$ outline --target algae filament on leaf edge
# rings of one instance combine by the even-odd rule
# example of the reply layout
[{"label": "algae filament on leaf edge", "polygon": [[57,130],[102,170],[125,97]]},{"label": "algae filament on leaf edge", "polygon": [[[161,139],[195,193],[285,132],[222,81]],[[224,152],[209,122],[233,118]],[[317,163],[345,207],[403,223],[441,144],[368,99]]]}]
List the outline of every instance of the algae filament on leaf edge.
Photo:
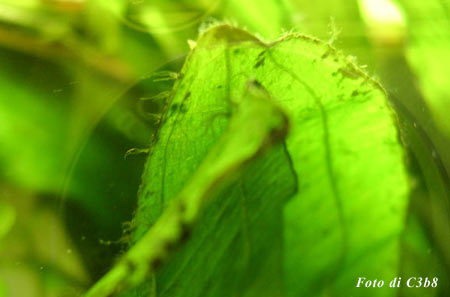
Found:
[{"label": "algae filament on leaf edge", "polygon": [[[250,138],[268,127],[259,120],[233,121],[249,94],[261,98],[269,97],[284,110],[290,123],[290,131],[284,142],[234,173],[234,178],[225,185],[217,181],[208,196],[209,205],[192,217],[191,236],[183,243],[176,241],[177,247],[163,252],[167,262],[161,264],[153,276],[148,275],[151,269],[140,275],[133,283],[144,280],[136,289],[126,292],[123,296],[239,296],[342,296],[356,294],[355,282],[362,274],[368,278],[389,279],[398,275],[399,237],[402,231],[409,186],[402,147],[399,140],[395,117],[380,86],[328,44],[303,35],[288,34],[274,43],[266,44],[244,31],[227,25],[220,25],[211,28],[202,34],[186,61],[163,116],[160,128],[154,138],[139,193],[139,205],[134,221],[136,229],[133,246],[125,258],[162,223],[180,199],[180,195],[194,185],[193,193],[204,191],[205,184],[193,184],[193,180],[209,180],[207,167],[218,168],[210,156],[220,153],[223,139],[234,133]],[[397,290],[383,288],[363,291],[365,296],[394,296]],[[246,147],[238,145],[221,157],[223,169],[231,165],[226,163]],[[274,118],[266,114],[262,119],[270,121]],[[187,203],[196,203],[183,196]],[[158,233],[166,234],[163,227]]]},{"label": "algae filament on leaf edge", "polygon": [[[273,232],[266,231],[266,241],[269,245],[280,244],[281,240],[271,242],[272,236],[280,236],[281,218],[281,207],[284,201],[296,193],[296,181],[294,172],[284,146],[279,143],[286,135],[288,127],[287,117],[272,101],[265,90],[253,82],[248,81],[248,91],[244,95],[244,99],[235,112],[225,132],[207,155],[171,204],[152,227],[122,258],[105,276],[90,289],[86,296],[111,296],[138,285],[165,262],[176,247],[183,243],[192,231],[193,224],[202,226],[201,221],[211,213],[216,223],[225,217],[231,224],[236,218],[236,212],[226,210],[236,209],[230,202],[236,203],[236,199],[230,199],[229,191],[237,191],[242,210],[250,208],[248,202],[257,202],[252,204],[260,211],[254,212],[246,211],[238,214],[245,215],[245,237],[241,238],[247,244],[238,246],[244,246],[247,256],[244,265],[260,266],[267,261],[250,259],[249,246],[255,240],[249,232],[254,225],[254,220],[263,220],[267,223],[270,216],[279,223],[267,225]],[[274,204],[261,204],[254,192],[246,194],[245,186],[256,179],[259,184],[269,178],[269,182],[274,187],[272,191],[264,191],[261,195],[276,196],[280,199],[270,199]],[[274,179],[262,172],[266,171],[283,172],[283,179],[277,178],[275,184]],[[211,232],[218,232],[210,218],[206,218],[206,224]],[[233,270],[227,270],[228,275],[235,278],[234,285],[240,286],[241,277],[237,279]],[[235,240],[235,232],[225,228],[227,240]],[[216,208],[214,201],[224,201],[228,209]],[[153,290],[150,285],[154,286],[155,282],[154,278],[150,284],[143,283],[143,290]],[[192,237],[200,236],[204,240],[206,232],[194,233],[200,228],[196,227]],[[266,260],[277,260],[281,273],[281,258],[267,256]],[[240,129],[243,125],[253,128],[256,132],[249,134],[246,130]],[[197,252],[197,241],[189,241],[194,243],[192,251]],[[277,205],[279,211],[273,216],[273,209]],[[135,293],[141,295],[155,294],[151,292]],[[261,251],[260,246],[255,244],[256,249]],[[271,212],[265,217],[267,210]],[[259,236],[256,240],[263,238]]]}]

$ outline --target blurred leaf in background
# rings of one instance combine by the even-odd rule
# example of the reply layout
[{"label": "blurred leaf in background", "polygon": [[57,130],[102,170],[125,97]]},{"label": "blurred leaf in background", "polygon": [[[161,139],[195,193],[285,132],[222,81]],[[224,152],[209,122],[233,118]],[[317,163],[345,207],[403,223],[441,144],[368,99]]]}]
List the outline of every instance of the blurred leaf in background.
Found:
[{"label": "blurred leaf in background", "polygon": [[424,3],[421,1],[398,1],[398,5],[404,9],[407,20],[407,26],[410,40],[406,54],[406,57],[418,80],[417,82],[422,92],[428,107],[432,113],[432,117],[443,134],[450,135],[450,120],[447,113],[450,109],[450,92],[447,79],[450,73],[450,3],[446,1],[435,0]]}]

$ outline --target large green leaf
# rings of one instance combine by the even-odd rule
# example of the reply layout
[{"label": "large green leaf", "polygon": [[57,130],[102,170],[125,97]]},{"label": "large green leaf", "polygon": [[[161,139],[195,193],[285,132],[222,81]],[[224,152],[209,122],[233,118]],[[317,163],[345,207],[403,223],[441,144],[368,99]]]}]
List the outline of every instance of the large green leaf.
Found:
[{"label": "large green leaf", "polygon": [[[448,291],[447,281],[450,258],[450,234],[448,201],[450,196],[448,189],[448,174],[450,166],[449,136],[444,130],[449,121],[445,115],[448,102],[445,80],[448,62],[449,29],[448,8],[443,1],[429,1],[425,2],[396,0],[398,1],[359,1],[366,15],[365,20],[371,33],[372,40],[378,48],[378,59],[380,63],[378,74],[382,77],[384,86],[389,90],[389,95],[399,113],[405,146],[411,151],[411,161],[415,182],[408,212],[407,227],[404,235],[402,267],[403,275],[413,275],[422,274],[438,276],[441,282],[440,291]],[[403,287],[405,296],[431,296],[440,295],[439,291]],[[427,231],[425,237],[421,237],[422,228]],[[381,11],[390,12],[382,15]]]},{"label": "large green leaf", "polygon": [[[281,254],[282,236],[282,207],[285,201],[295,193],[296,183],[290,160],[283,145],[278,145],[267,154],[266,151],[284,137],[287,131],[287,119],[283,112],[272,103],[267,93],[257,84],[249,82],[249,89],[224,133],[174,200],[161,215],[155,224],[107,275],[89,291],[87,296],[108,296],[125,288],[138,284],[164,261],[175,247],[182,243],[190,233],[193,225],[197,225],[188,244],[166,265],[167,274],[157,275],[164,279],[165,287],[157,287],[169,294],[185,294],[188,286],[192,295],[215,296],[226,288],[236,295],[243,290],[252,295],[259,296],[263,287],[254,281],[265,282],[265,287],[277,294],[282,290],[282,259]],[[190,278],[209,270],[209,281],[190,287]],[[235,253],[246,256],[225,268],[217,264],[234,257]],[[171,286],[178,280],[179,270],[185,270],[187,278],[182,280],[187,287]],[[138,289],[138,296],[151,293],[142,291],[156,290],[152,282]],[[273,287],[273,266],[278,266],[278,284]],[[202,253],[203,257],[198,259],[198,251],[205,248],[219,253]],[[264,235],[258,235],[256,231],[263,226],[267,227]],[[259,191],[252,191],[256,186]],[[242,129],[244,125],[250,130]],[[259,275],[252,279],[251,275]],[[217,240],[210,239],[217,236]],[[256,157],[264,155],[261,159]]]},{"label": "large green leaf", "polygon": [[[128,259],[144,241],[147,249],[162,243],[156,234],[170,233],[171,225],[167,220],[173,209],[169,205],[185,200],[193,204],[198,191],[203,191],[212,176],[207,172],[233,165],[233,159],[238,158],[251,138],[267,130],[267,121],[273,118],[263,114],[241,122],[238,130],[228,118],[239,118],[234,110],[243,108],[249,93],[260,93],[259,97],[272,97],[285,111],[291,123],[291,130],[285,142],[286,152],[277,147],[245,168],[224,190],[211,193],[210,204],[199,217],[189,241],[175,253],[154,277],[126,296],[144,296],[151,293],[161,296],[313,296],[333,295],[394,296],[396,289],[370,289],[354,288],[359,276],[388,280],[397,276],[399,261],[399,237],[402,231],[409,186],[394,115],[388,104],[383,89],[363,72],[328,44],[303,35],[289,34],[274,43],[266,44],[242,30],[223,25],[214,27],[202,34],[186,62],[153,142],[139,194],[139,205],[134,222],[136,229],[133,247],[124,259]],[[222,142],[233,133],[243,143],[232,150]],[[290,180],[294,175],[297,179],[298,193],[288,202],[290,188],[296,188]],[[248,223],[237,217],[244,197]],[[212,158],[222,146],[227,158]],[[107,276],[100,284],[111,283],[117,281]],[[139,262],[149,263],[147,255]]]}]

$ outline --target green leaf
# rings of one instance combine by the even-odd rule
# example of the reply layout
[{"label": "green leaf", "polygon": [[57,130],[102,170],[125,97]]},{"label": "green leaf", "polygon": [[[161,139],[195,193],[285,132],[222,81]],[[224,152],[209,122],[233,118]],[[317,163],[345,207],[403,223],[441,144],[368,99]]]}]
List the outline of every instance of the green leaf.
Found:
[{"label": "green leaf", "polygon": [[14,73],[14,65],[16,69],[21,64],[15,64],[7,61],[11,56],[4,54],[3,66],[0,70],[0,136],[1,140],[0,157],[1,177],[9,182],[43,192],[56,191],[62,182],[62,173],[64,169],[64,152],[60,141],[64,138],[65,121],[63,112],[65,112],[63,104],[56,100],[56,94],[52,92],[51,87],[42,87],[43,83],[38,87],[27,81],[25,75]]},{"label": "green leaf", "polygon": [[[222,8],[222,12],[223,18],[228,19],[236,20],[240,26],[244,26],[253,32],[257,32],[262,36],[266,38],[277,38],[283,29],[292,28],[293,13],[288,2],[283,0],[278,1],[268,0],[248,0],[244,1],[234,0],[229,0]],[[266,21],[270,18],[270,22]]]},{"label": "green leaf", "polygon": [[450,7],[447,1],[434,0],[425,2],[419,1],[411,1],[397,0],[404,10],[409,24],[409,42],[407,50],[406,57],[411,67],[417,76],[419,83],[427,104],[435,120],[437,125],[448,138],[450,131],[450,122],[447,112],[450,108],[450,91],[448,87],[448,80],[450,65],[450,38],[449,34],[450,26]]},{"label": "green leaf", "polygon": [[[144,241],[147,249],[163,243],[160,235],[176,232],[170,221],[178,218],[173,207],[185,199],[186,205],[196,205],[209,185],[215,180],[211,172],[226,172],[225,168],[232,168],[255,136],[268,131],[276,118],[261,112],[240,121],[235,109],[245,109],[248,93],[256,93],[258,98],[272,97],[285,111],[291,123],[291,129],[282,149],[278,146],[240,172],[229,185],[211,193],[210,205],[186,217],[198,218],[191,237],[154,276],[126,296],[143,296],[151,293],[157,296],[335,296],[357,295],[372,296],[394,296],[396,289],[370,289],[354,288],[359,276],[388,280],[397,276],[399,261],[399,237],[402,231],[409,185],[394,114],[388,105],[383,89],[363,72],[328,44],[299,34],[288,34],[274,43],[266,44],[242,30],[224,25],[211,28],[200,37],[184,66],[153,142],[139,194],[139,205],[134,222],[136,229],[134,240],[136,244],[124,258],[138,257],[133,251],[142,247]],[[292,178],[297,179],[298,193],[289,201],[289,189],[296,190]],[[244,200],[248,223],[239,218]],[[150,276],[151,269],[143,272],[137,280]],[[150,263],[147,256],[141,258],[139,263]],[[115,282],[107,277],[102,283]],[[233,147],[231,139],[238,139]]]},{"label": "green leaf", "polygon": [[[86,296],[109,296],[113,293],[138,284],[158,267],[162,261],[166,260],[173,249],[185,240],[196,222],[205,229],[195,229],[190,242],[177,256],[183,262],[195,260],[199,248],[210,235],[219,233],[222,227],[221,240],[211,242],[210,248],[215,250],[220,249],[231,258],[237,249],[249,256],[242,261],[235,262],[238,268],[245,267],[259,275],[265,275],[265,280],[274,279],[270,270],[258,271],[263,265],[275,261],[279,266],[279,275],[281,276],[281,259],[280,248],[274,250],[273,258],[266,254],[266,261],[262,261],[254,254],[250,254],[250,248],[254,246],[254,251],[265,252],[261,247],[266,246],[281,246],[282,204],[295,193],[295,179],[284,146],[278,146],[269,154],[268,158],[256,159],[287,134],[287,119],[283,112],[272,103],[267,93],[257,84],[249,82],[248,91],[223,134],[173,201],[161,215],[154,225],[108,274],[90,290]],[[243,285],[241,280],[245,275],[237,276],[234,269],[223,269],[215,264],[223,259],[223,254],[217,254],[213,262],[204,257],[202,261],[186,267],[198,273],[208,270],[224,277],[222,282],[217,282],[216,288],[218,293],[230,284],[230,277],[234,278],[231,283],[238,294]],[[265,236],[254,236],[253,229],[266,224],[268,228]],[[270,191],[263,187],[258,191],[247,194],[247,190],[263,183],[274,188]],[[170,265],[174,263],[176,268],[179,261],[171,261],[168,266],[169,271],[167,284],[171,283],[176,274],[171,273]],[[209,288],[205,284],[192,287],[193,292],[199,293]],[[279,179],[265,173],[269,172],[274,174],[280,170],[284,173]],[[236,230],[233,225],[239,227],[241,221],[243,230]],[[273,236],[278,236],[279,240],[273,242]],[[281,278],[277,290],[282,288]],[[275,193],[279,198],[273,199]],[[245,125],[249,130],[241,128]]]},{"label": "green leaf", "polygon": [[16,212],[14,208],[8,203],[6,203],[2,201],[0,201],[0,240],[2,240],[5,236],[11,229],[14,224],[16,217]]}]

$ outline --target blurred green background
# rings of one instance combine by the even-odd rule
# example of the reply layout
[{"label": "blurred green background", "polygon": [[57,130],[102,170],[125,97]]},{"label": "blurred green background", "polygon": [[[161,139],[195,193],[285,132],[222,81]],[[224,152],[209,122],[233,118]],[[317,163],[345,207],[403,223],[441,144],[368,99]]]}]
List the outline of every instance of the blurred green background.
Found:
[{"label": "blurred green background", "polygon": [[[189,49],[188,40],[195,40],[200,29],[218,21],[226,21],[247,29],[267,41],[275,40],[284,32],[291,30],[325,39],[356,60],[370,74],[382,82],[394,107],[399,114],[403,141],[409,153],[408,163],[414,180],[402,250],[403,272],[425,274],[438,271],[447,278],[443,293],[448,292],[450,265],[449,185],[450,159],[450,2],[445,0],[326,0],[318,1],[296,0],[154,0],[0,0],[0,296],[78,296],[102,275],[126,248],[145,154],[134,154],[124,158],[128,149],[148,147],[162,103],[148,99],[171,87],[170,71],[178,72]],[[154,79],[163,74],[169,74],[166,79]]]}]

